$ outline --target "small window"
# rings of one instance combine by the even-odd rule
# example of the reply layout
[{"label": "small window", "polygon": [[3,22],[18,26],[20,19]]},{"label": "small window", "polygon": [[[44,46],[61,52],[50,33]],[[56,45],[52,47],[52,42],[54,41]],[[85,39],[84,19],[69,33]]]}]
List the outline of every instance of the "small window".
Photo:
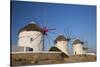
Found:
[{"label": "small window", "polygon": [[75,54],[76,56],[76,52],[75,50]]},{"label": "small window", "polygon": [[33,48],[29,48],[29,51],[33,51]]},{"label": "small window", "polygon": [[35,39],[31,38],[30,37],[30,41],[33,41]]}]

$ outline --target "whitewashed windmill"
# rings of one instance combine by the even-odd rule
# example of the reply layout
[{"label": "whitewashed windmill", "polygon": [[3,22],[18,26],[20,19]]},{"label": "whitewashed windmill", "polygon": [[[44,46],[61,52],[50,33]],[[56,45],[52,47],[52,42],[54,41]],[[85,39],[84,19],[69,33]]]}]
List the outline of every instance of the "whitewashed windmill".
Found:
[{"label": "whitewashed windmill", "polygon": [[[77,54],[86,54],[87,53],[87,51],[89,48],[87,48],[87,44],[86,43],[87,43],[87,41],[86,42],[79,39],[77,39],[73,42],[73,53],[74,55],[77,55]],[[86,46],[85,46],[86,45]]]},{"label": "whitewashed windmill", "polygon": [[24,47],[24,51],[26,52],[27,51],[32,51],[37,52],[44,51],[44,41],[45,37],[43,37],[49,35],[47,33],[52,30],[55,30],[53,29],[49,29],[45,26],[41,27],[34,22],[33,22],[31,23],[30,23],[21,29],[20,30],[18,36],[19,36],[18,39],[18,46],[20,47]]},{"label": "whitewashed windmill", "polygon": [[67,40],[63,35],[59,35],[55,40],[54,42],[55,46],[56,47],[60,49],[60,50],[66,54],[68,54],[67,45]]},{"label": "whitewashed windmill", "polygon": [[73,43],[73,54],[75,55],[79,54],[83,54],[83,42],[82,42],[78,39],[76,39]]},{"label": "whitewashed windmill", "polygon": [[29,51],[34,51],[35,52],[42,51],[43,47],[43,42],[40,43],[41,40],[43,40],[43,33],[42,35],[43,31],[42,33],[42,28],[37,25],[34,23],[29,23],[29,24],[22,28],[20,30],[18,36],[19,34],[18,41],[18,46],[20,47],[24,47],[24,51],[28,50],[26,49],[29,48]]}]

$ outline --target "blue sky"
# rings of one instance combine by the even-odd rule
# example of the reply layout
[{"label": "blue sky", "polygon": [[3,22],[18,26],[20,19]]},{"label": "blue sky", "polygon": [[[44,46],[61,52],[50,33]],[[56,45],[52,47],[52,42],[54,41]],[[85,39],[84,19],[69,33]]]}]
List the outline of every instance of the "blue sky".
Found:
[{"label": "blue sky", "polygon": [[[18,33],[19,29],[23,27],[29,23],[29,22],[33,21],[42,26],[46,26],[50,28],[55,28],[57,29],[47,34],[54,40],[59,34],[65,34],[64,31],[65,28],[67,31],[68,27],[72,32],[73,36],[78,37],[79,37],[84,40],[87,40],[88,42],[88,47],[94,52],[96,52],[96,6],[82,5],[66,4],[55,4],[47,3],[31,2],[16,1],[12,1],[12,14],[11,16],[12,20],[11,18],[12,24],[12,43],[13,45],[17,45]],[[49,46],[49,42],[48,44],[47,39],[45,43],[47,44],[45,48],[46,49],[51,48],[49,47],[55,45],[53,44],[51,39],[49,39],[51,43]]]}]

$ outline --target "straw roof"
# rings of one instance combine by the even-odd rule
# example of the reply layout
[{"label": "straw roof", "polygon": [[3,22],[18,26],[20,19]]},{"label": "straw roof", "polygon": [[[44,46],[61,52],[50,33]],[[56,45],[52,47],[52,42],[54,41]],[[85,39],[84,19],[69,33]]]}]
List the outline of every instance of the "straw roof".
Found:
[{"label": "straw roof", "polygon": [[54,43],[57,43],[57,41],[67,41],[67,40],[63,35],[59,35],[54,41]]},{"label": "straw roof", "polygon": [[22,32],[23,31],[38,31],[42,32],[42,28],[38,26],[38,25],[34,23],[31,23],[29,24],[24,27],[20,29],[18,33]]},{"label": "straw roof", "polygon": [[78,44],[83,44],[83,42],[81,40],[77,39],[73,42],[73,45]]}]

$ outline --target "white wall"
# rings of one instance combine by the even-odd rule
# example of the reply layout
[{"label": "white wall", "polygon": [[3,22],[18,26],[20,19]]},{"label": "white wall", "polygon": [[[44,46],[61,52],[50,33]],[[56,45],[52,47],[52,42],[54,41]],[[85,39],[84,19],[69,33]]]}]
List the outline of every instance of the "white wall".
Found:
[{"label": "white wall", "polygon": [[67,41],[57,41],[56,45],[55,46],[57,47],[63,52],[67,54],[68,54],[67,43]]},{"label": "white wall", "polygon": [[[43,36],[41,32],[35,31],[22,31],[24,32],[20,32],[18,42],[18,46],[21,46],[33,48],[33,51],[38,52],[38,51],[42,51],[43,45],[43,41],[41,41],[43,38]],[[32,40],[31,42],[31,38],[33,38]],[[40,42],[41,42],[41,43],[40,44]]]},{"label": "white wall", "polygon": [[74,44],[73,47],[73,54],[83,54],[84,53],[83,49],[83,45],[81,44]]}]

